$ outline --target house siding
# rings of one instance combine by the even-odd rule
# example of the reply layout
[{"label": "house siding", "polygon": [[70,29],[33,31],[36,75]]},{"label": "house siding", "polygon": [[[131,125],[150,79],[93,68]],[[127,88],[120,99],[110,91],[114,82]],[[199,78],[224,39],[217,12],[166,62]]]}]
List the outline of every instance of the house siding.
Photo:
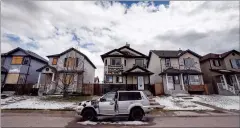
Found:
[{"label": "house siding", "polygon": [[180,69],[185,69],[184,63],[184,59],[187,58],[193,58],[193,59],[195,63],[195,65],[189,69],[191,69],[196,70],[201,72],[200,61],[199,63],[199,58],[189,53],[187,53],[183,54],[183,55],[179,57],[179,63]]},{"label": "house siding", "polygon": [[161,68],[160,59],[156,54],[152,52],[151,54],[151,58],[149,60],[148,70],[154,73],[154,74],[150,76],[150,82],[151,84],[160,83],[162,82],[161,77],[159,75],[160,71],[161,73]]},{"label": "house siding", "polygon": [[[40,62],[35,59],[31,59],[31,61],[28,74],[29,74],[27,77],[27,83],[32,84],[36,84],[38,80],[39,71],[38,73],[36,70],[44,66],[45,65],[47,64],[45,63]],[[25,70],[28,71],[28,69]]]},{"label": "house siding", "polygon": [[240,55],[239,55],[235,53],[234,57],[232,54],[233,53],[229,54],[226,58],[225,56],[224,61],[226,68],[226,69],[235,71],[240,72],[240,68],[236,69],[232,68],[232,66],[230,62],[231,59],[240,59]]}]

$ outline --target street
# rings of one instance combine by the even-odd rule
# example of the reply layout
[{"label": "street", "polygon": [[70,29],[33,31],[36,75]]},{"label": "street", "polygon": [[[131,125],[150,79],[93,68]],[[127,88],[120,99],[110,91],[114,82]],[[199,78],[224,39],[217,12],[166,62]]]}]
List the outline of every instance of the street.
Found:
[{"label": "street", "polygon": [[[1,126],[4,127],[70,127],[78,127],[83,128],[87,126],[77,123],[79,121],[79,117],[76,117],[74,113],[73,112],[49,113],[33,113],[35,112],[27,113],[28,112],[22,113],[5,112],[1,114]],[[147,124],[135,126],[134,127],[188,127],[240,127],[239,120],[239,115],[229,115],[227,116],[211,116],[189,117],[175,117],[167,116],[163,117],[159,116],[158,117],[150,116],[145,118]],[[88,125],[87,124],[88,128],[96,128],[117,127],[133,127],[131,124],[131,126],[127,126],[116,124],[115,125],[111,124],[99,124],[97,125]]]}]

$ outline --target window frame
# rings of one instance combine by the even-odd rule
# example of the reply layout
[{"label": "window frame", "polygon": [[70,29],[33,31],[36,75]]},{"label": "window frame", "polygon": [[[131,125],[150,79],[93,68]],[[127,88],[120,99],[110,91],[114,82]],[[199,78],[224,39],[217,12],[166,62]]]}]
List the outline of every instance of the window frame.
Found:
[{"label": "window frame", "polygon": [[[189,75],[189,85],[200,85],[201,84],[200,76],[199,75]],[[197,80],[194,78],[196,76],[198,77],[198,81],[192,81],[192,80]],[[194,79],[192,79],[193,77]],[[197,83],[198,82],[198,83]],[[194,83],[194,84],[193,84]],[[197,83],[197,84],[196,83]]]},{"label": "window frame", "polygon": [[[123,77],[122,76],[116,76],[116,83],[121,83],[123,83]],[[121,80],[121,82],[119,82],[119,77],[121,77],[122,82]]]},{"label": "window frame", "polygon": [[[194,66],[194,58],[187,57],[189,58],[183,58],[184,64],[185,69],[186,68],[190,68]],[[188,60],[192,60],[192,65],[188,65],[190,66],[186,65],[188,63],[186,63]],[[189,62],[189,64],[190,64],[190,63]]]},{"label": "window frame", "polygon": [[[120,92],[118,93],[118,101],[120,101],[120,102],[124,102],[124,101],[139,101],[139,100],[142,100],[142,97],[140,92]],[[127,95],[127,99],[124,99],[124,100],[120,99],[122,94],[123,95],[124,93],[129,95]],[[139,93],[136,95],[136,93]],[[139,97],[137,96],[139,94]],[[132,98],[132,99],[129,99],[129,98]],[[136,97],[138,97],[137,99]],[[136,96],[136,97],[133,96]],[[121,94],[121,93],[123,93]],[[135,93],[135,94],[134,93]],[[139,99],[138,99],[139,98]]]},{"label": "window frame", "polygon": [[[113,75],[106,75],[106,81],[105,79],[106,83],[113,83]],[[110,81],[112,82],[108,81],[107,77],[112,77],[112,81]]]},{"label": "window frame", "polygon": [[[110,58],[110,62],[111,66],[116,66],[121,66],[122,62],[121,64],[121,58]],[[120,59],[120,64],[118,65],[116,65],[116,60],[114,65],[113,64],[113,62],[112,61],[116,59]]]},{"label": "window frame", "polygon": [[[54,57],[52,61],[52,65],[57,65],[58,59],[57,57]],[[55,61],[53,60],[56,60],[56,63],[54,63]]]},{"label": "window frame", "polygon": [[221,65],[220,60],[218,59],[213,59],[215,60],[211,60],[213,61],[213,65],[216,67],[220,67]]},{"label": "window frame", "polygon": [[[143,67],[144,65],[144,59],[135,59],[135,66],[138,66]],[[142,65],[138,65],[136,62],[139,60],[143,61],[142,62]]]},{"label": "window frame", "polygon": [[[11,65],[22,65],[24,57],[25,56],[12,56]],[[21,62],[19,63],[13,63],[14,58],[19,58],[17,57],[21,58]],[[16,61],[16,60],[15,59],[15,61]]]},{"label": "window frame", "polygon": [[[165,58],[165,66],[167,67],[171,67],[171,62],[170,58]],[[168,63],[167,65],[167,61],[168,59]]]},{"label": "window frame", "polygon": [[[240,67],[239,68],[240,64],[239,66],[237,61],[240,61],[240,59],[230,59],[230,63],[232,68],[235,69],[239,69]],[[234,65],[237,67],[234,67],[233,62],[237,65]]]}]

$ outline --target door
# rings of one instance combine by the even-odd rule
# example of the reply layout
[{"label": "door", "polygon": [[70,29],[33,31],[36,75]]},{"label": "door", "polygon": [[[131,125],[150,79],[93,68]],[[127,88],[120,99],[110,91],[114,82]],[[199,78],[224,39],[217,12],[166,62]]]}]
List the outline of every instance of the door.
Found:
[{"label": "door", "polygon": [[138,76],[138,90],[144,90],[144,81],[143,76]]},{"label": "door", "polygon": [[168,88],[167,86],[168,90],[173,90],[174,88],[173,81],[173,77],[171,76],[167,76],[168,86],[167,84]]},{"label": "door", "polygon": [[136,103],[141,102],[142,97],[141,96],[140,92],[119,92],[119,95],[117,103],[118,105],[118,113],[121,114],[129,114],[129,109],[130,105]]},{"label": "door", "polygon": [[180,84],[180,82],[179,75],[175,75],[173,76],[174,90],[182,90],[182,88]]},{"label": "door", "polygon": [[116,114],[115,109],[115,94],[117,93],[113,92],[110,92],[106,94],[102,97],[100,98],[104,100],[100,100],[99,103],[99,113],[103,115],[114,115]]}]

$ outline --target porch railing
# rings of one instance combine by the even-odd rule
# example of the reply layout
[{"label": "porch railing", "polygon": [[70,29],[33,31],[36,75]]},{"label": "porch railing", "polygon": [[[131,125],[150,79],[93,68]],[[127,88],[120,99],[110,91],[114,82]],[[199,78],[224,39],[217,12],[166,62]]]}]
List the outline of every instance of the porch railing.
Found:
[{"label": "porch railing", "polygon": [[220,89],[223,90],[221,89],[227,90],[235,94],[235,87],[234,86],[230,86],[228,83],[226,88],[226,85],[223,83],[217,83],[217,86],[220,91]]}]

